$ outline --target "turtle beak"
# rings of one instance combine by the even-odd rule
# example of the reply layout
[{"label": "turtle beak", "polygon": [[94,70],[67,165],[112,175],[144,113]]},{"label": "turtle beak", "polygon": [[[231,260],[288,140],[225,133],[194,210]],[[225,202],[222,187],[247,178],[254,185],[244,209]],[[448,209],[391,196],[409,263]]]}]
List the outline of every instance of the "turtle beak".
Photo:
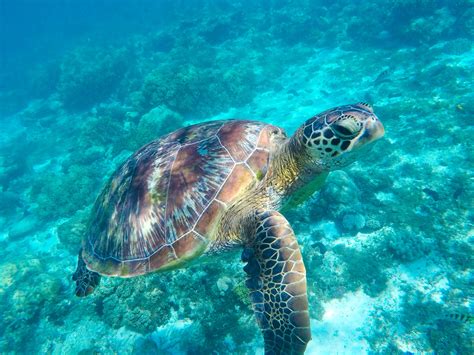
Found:
[{"label": "turtle beak", "polygon": [[371,119],[367,121],[363,134],[357,139],[355,146],[361,146],[375,141],[379,139],[384,136],[385,132],[384,127],[380,120],[375,117],[375,120]]},{"label": "turtle beak", "polygon": [[370,121],[367,126],[367,130],[372,139],[371,140],[373,141],[383,137],[385,133],[385,130],[383,125],[380,120],[376,118],[375,121]]}]

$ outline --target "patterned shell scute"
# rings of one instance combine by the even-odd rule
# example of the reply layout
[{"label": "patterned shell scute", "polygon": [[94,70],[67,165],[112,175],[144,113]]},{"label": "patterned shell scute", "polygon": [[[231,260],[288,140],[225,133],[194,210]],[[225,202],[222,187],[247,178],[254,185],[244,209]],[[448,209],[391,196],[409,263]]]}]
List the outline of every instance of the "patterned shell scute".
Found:
[{"label": "patterned shell scute", "polygon": [[115,173],[95,203],[87,235],[83,242],[83,257],[89,268],[105,275],[134,276],[162,268],[171,267],[202,252],[207,246],[213,226],[227,205],[256,179],[257,174],[266,169],[269,157],[270,136],[275,127],[263,122],[240,121],[216,121],[183,128],[144,146],[128,159]]}]

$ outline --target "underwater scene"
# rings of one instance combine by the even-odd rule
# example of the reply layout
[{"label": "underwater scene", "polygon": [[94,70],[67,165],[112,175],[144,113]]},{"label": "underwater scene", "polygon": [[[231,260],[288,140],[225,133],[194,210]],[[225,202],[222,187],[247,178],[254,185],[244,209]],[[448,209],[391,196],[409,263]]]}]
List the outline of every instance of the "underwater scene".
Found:
[{"label": "underwater scene", "polygon": [[107,354],[473,354],[474,234],[474,2],[470,0],[266,0],[256,1],[240,0],[0,0],[0,354]]}]

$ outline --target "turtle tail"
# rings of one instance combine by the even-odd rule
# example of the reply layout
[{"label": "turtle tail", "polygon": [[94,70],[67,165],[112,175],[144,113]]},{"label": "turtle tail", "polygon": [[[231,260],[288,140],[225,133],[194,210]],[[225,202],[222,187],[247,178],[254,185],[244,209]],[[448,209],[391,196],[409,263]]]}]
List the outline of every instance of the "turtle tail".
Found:
[{"label": "turtle tail", "polygon": [[99,285],[101,276],[98,273],[88,270],[84,261],[82,257],[82,248],[79,253],[78,259],[78,263],[77,268],[72,277],[72,278],[76,283],[75,292],[76,296],[80,297],[84,297],[92,293],[97,286]]}]

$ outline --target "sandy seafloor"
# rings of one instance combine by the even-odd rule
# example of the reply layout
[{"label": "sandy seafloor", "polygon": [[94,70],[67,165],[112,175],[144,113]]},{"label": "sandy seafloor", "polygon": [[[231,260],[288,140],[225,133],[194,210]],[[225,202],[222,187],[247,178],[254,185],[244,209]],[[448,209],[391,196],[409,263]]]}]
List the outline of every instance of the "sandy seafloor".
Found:
[{"label": "sandy seafloor", "polygon": [[114,168],[139,146],[181,126],[217,118],[249,118],[279,125],[291,133],[306,119],[332,106],[363,101],[372,103],[387,132],[364,159],[331,174],[324,188],[303,206],[287,215],[299,239],[307,271],[313,339],[308,346],[307,354],[412,353],[473,354],[473,209],[474,17],[473,1],[284,1],[238,2],[212,1],[110,2],[88,3],[33,1],[12,2],[4,0],[0,9],[3,24],[0,81],[0,353],[119,353],[156,354],[263,353],[263,344],[247,300],[239,251],[227,253],[204,265],[132,279],[104,279],[94,294],[84,299],[74,298],[71,278],[90,206]]}]

